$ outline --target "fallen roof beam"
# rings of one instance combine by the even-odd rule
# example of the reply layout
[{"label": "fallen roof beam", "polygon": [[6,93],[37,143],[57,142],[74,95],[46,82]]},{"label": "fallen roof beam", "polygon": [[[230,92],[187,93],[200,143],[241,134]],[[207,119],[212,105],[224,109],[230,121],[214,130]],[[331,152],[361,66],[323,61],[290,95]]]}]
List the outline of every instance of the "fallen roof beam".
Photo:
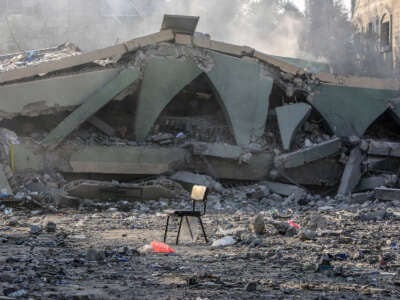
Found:
[{"label": "fallen roof beam", "polygon": [[93,62],[94,61],[112,57],[117,57],[134,50],[150,45],[163,42],[173,41],[175,37],[172,30],[165,30],[160,32],[128,41],[124,43],[102,49],[97,50],[79,55],[67,57],[63,59],[51,61],[35,65],[31,65],[27,67],[0,73],[0,84],[2,83],[33,77],[39,75],[61,70]]},{"label": "fallen roof beam", "polygon": [[351,87],[370,89],[387,90],[396,90],[396,91],[400,90],[400,81],[395,79],[385,79],[369,77],[344,76],[341,76],[324,72],[316,73],[316,77],[322,82],[329,83],[335,85]]},{"label": "fallen roof beam", "polygon": [[126,89],[140,77],[140,72],[134,69],[124,69],[113,79],[101,89],[97,91],[92,95],[80,106],[66,118],[43,140],[42,144],[47,147],[54,148],[61,142],[74,130],[113,99],[113,98]]},{"label": "fallen roof beam", "polygon": [[335,138],[335,139],[318,144],[311,147],[294,152],[286,154],[276,157],[275,164],[278,169],[285,169],[298,167],[317,160],[328,157],[335,154],[339,152],[342,144],[340,138]]}]

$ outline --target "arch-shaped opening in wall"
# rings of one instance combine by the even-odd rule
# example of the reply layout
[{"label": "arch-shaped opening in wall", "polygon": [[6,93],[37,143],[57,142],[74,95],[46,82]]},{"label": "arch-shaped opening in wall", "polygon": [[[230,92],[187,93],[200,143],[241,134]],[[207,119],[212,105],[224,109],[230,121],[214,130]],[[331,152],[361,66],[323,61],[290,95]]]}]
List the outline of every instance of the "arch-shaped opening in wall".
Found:
[{"label": "arch-shaped opening in wall", "polygon": [[363,137],[367,139],[372,139],[393,141],[400,142],[400,120],[398,116],[390,109],[388,109],[373,122],[368,128],[365,133]]},{"label": "arch-shaped opening in wall", "polygon": [[219,143],[236,144],[230,120],[225,108],[216,90],[211,82],[203,72],[194,80],[177,94],[162,111],[152,129],[150,136],[154,136],[162,134],[168,134],[175,137],[183,133],[186,138],[195,141],[214,143]]},{"label": "arch-shaped opening in wall", "polygon": [[387,12],[381,17],[380,26],[380,37],[381,51],[390,51],[391,47],[392,26],[391,13]]},{"label": "arch-shaped opening in wall", "polygon": [[265,129],[265,138],[266,144],[282,150],[282,145],[276,111],[275,109],[281,106],[298,103],[304,103],[310,105],[312,109],[310,115],[301,127],[296,132],[293,137],[290,151],[295,151],[303,148],[311,142],[313,144],[317,144],[333,138],[334,134],[328,123],[317,109],[311,103],[307,101],[308,94],[301,91],[296,91],[290,98],[286,93],[284,89],[278,84],[274,84],[270,97],[270,106]]}]

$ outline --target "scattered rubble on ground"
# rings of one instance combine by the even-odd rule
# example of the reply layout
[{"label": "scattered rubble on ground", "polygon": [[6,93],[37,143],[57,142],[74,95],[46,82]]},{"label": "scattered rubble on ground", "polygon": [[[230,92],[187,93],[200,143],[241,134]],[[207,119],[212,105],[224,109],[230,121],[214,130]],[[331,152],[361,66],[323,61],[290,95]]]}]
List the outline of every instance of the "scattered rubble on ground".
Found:
[{"label": "scattered rubble on ground", "polygon": [[[208,35],[197,33],[183,34],[172,27],[158,33],[88,53],[81,53],[75,46],[68,44],[59,47],[0,57],[0,262],[0,298],[122,299],[137,298],[228,298],[241,299],[254,297],[283,298],[399,298],[400,188],[400,141],[397,127],[399,82],[374,78],[359,78],[321,73],[309,73],[285,59],[264,54],[250,48],[213,41]],[[189,192],[195,183],[209,187],[207,213],[204,217],[207,234],[213,241],[208,244],[188,240],[175,248],[175,255],[155,255],[151,242],[162,240],[165,221],[163,211],[167,209],[190,209]]]}]

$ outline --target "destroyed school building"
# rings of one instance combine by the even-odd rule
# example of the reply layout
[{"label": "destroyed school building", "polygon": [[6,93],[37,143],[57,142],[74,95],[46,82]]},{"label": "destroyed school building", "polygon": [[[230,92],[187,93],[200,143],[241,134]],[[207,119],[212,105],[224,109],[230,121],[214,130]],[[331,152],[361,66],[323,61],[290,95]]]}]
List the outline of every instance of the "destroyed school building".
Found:
[{"label": "destroyed school building", "polygon": [[377,43],[377,49],[386,61],[390,63],[395,67],[399,65],[400,51],[400,2],[396,0],[352,0],[352,20],[356,27],[362,32],[367,34],[372,38],[376,39]]},{"label": "destroyed school building", "polygon": [[216,187],[197,174],[204,174],[222,182],[249,182],[263,181],[271,191],[288,196],[294,192],[311,192],[367,199],[376,197],[382,199],[398,199],[400,193],[397,176],[400,165],[399,119],[400,115],[400,82],[396,80],[332,75],[326,65],[269,55],[246,46],[233,45],[213,40],[209,36],[195,32],[198,18],[190,17],[166,16],[160,32],[91,52],[82,53],[71,45],[32,52],[0,56],[0,93],[2,189],[10,194],[35,188],[26,184],[32,177],[47,184],[47,191],[61,190],[66,200],[69,196],[98,197],[100,186],[102,198],[116,192],[119,198],[152,199],[171,196],[171,190],[158,181],[144,179],[163,175],[180,182],[205,184]]}]

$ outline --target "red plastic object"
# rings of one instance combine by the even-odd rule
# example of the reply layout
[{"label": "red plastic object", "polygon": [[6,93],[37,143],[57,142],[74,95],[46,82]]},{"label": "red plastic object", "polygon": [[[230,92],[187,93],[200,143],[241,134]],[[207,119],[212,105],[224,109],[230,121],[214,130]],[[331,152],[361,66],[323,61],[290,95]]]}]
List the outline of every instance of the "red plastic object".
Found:
[{"label": "red plastic object", "polygon": [[300,225],[296,223],[291,220],[288,220],[288,224],[292,227],[297,228],[295,229],[300,229]]},{"label": "red plastic object", "polygon": [[167,254],[171,254],[176,253],[176,251],[168,245],[164,243],[155,241],[154,241],[150,243],[152,244],[151,245],[154,253]]}]

